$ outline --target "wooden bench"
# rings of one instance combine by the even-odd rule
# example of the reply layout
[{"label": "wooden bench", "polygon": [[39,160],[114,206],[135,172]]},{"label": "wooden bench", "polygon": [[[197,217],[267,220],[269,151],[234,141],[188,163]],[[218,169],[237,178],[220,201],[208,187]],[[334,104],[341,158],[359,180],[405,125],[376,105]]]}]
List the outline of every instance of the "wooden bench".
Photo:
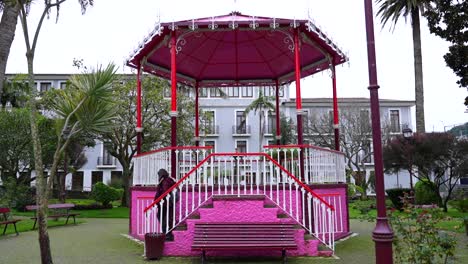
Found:
[{"label": "wooden bench", "polygon": [[[76,225],[76,216],[80,215],[77,213],[70,213],[70,209],[74,207],[76,205],[72,204],[48,204],[49,212],[48,218],[55,219],[53,220],[58,220],[59,218],[66,217],[66,220],[65,224],[68,224],[69,218],[73,217],[74,224]],[[30,218],[34,220],[33,228],[32,229],[34,230],[36,226],[37,220],[37,212],[38,206],[36,205],[27,205],[26,209],[31,211],[35,211],[35,216]]]},{"label": "wooden bench", "polygon": [[9,218],[9,216],[11,213],[10,209],[8,208],[0,208],[0,215],[1,213],[0,221],[0,225],[5,225],[2,235],[5,235],[6,231],[7,228],[9,224],[13,224],[15,229],[16,234],[19,235],[16,225],[17,222],[22,221],[19,219],[13,219]]},{"label": "wooden bench", "polygon": [[193,250],[202,250],[202,263],[205,263],[206,257],[205,250],[242,250],[265,249],[282,250],[282,255],[283,263],[286,263],[286,250],[293,249],[297,249],[297,244],[295,241],[295,229],[293,224],[271,223],[196,223],[195,226],[194,238],[192,246]]}]

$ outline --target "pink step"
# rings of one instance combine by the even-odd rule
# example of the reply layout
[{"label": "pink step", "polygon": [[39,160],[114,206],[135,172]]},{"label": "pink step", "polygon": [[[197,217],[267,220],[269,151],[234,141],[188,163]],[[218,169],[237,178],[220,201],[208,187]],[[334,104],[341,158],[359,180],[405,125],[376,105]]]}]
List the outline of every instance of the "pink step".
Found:
[{"label": "pink step", "polygon": [[[199,208],[198,213],[201,219],[187,219],[185,222],[188,230],[173,230],[174,241],[165,243],[164,256],[199,256],[201,251],[192,251],[191,247],[193,239],[194,225],[198,222],[226,222],[263,223],[282,222],[295,223],[293,219],[289,218],[278,218],[278,214],[283,212],[279,208],[264,207],[268,199],[256,197],[245,197],[241,198],[229,197],[225,199],[218,197],[214,197],[212,204],[213,208]],[[309,240],[305,240],[304,236],[306,231],[299,226],[294,237],[298,245],[298,250],[288,250],[287,256],[315,256],[319,255],[318,248],[319,241],[315,239]],[[228,251],[207,251],[207,256],[237,256],[241,253],[244,256],[281,256],[281,251],[269,251],[256,250],[239,252],[234,250]]]}]

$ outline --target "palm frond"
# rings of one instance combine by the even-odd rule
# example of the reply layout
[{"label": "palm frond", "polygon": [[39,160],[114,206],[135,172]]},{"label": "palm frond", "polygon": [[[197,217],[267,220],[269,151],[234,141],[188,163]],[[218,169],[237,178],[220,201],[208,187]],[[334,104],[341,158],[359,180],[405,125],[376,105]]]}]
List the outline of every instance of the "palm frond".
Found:
[{"label": "palm frond", "polygon": [[381,19],[382,27],[384,27],[390,20],[395,27],[400,17],[404,17],[406,22],[408,15],[410,15],[413,10],[418,9],[421,11],[423,11],[430,1],[428,0],[377,0],[377,4],[379,5],[378,9],[377,14]]}]

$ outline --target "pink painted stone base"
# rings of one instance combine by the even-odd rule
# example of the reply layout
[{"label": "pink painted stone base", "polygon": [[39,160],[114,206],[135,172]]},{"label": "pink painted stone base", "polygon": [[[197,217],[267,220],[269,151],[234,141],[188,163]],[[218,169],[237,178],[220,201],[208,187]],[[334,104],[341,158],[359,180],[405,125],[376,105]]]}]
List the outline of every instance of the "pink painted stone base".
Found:
[{"label": "pink painted stone base", "polygon": [[[191,246],[193,243],[194,227],[197,222],[210,223],[208,222],[224,223],[276,223],[285,222],[295,224],[294,220],[290,218],[278,218],[278,214],[282,213],[282,209],[265,207],[265,200],[260,200],[237,199],[239,200],[218,200],[210,201],[214,208],[199,208],[198,213],[201,219],[187,219],[185,222],[187,226],[187,230],[173,230],[174,241],[166,242],[163,254],[166,256],[199,256],[202,252],[192,250]],[[314,239],[307,240],[304,238],[305,230],[298,226],[295,232],[295,239],[298,246],[298,250],[290,250],[286,252],[288,256],[318,256],[318,240]],[[274,251],[270,250],[242,250],[242,256],[281,256],[281,250]],[[225,250],[221,251],[207,251],[207,256],[239,256],[239,251],[231,250]],[[142,237],[137,238],[142,239]]]}]

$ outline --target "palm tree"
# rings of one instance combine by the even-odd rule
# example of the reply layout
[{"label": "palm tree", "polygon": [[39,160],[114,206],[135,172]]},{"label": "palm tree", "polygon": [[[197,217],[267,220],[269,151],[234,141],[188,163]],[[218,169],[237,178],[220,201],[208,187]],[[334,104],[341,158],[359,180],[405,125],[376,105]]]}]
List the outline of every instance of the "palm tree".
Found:
[{"label": "palm tree", "polygon": [[9,55],[10,49],[15,35],[15,31],[17,26],[17,22],[20,8],[15,2],[3,0],[0,0],[0,9],[3,13],[0,23],[0,94],[2,94],[4,82],[6,68],[7,62]]},{"label": "palm tree", "polygon": [[380,6],[377,15],[381,16],[381,21],[384,27],[390,19],[392,23],[395,26],[399,18],[403,16],[406,20],[409,14],[411,17],[413,37],[414,62],[415,76],[415,90],[416,112],[416,128],[418,132],[425,133],[424,102],[423,76],[422,67],[421,39],[420,30],[420,13],[424,12],[425,7],[429,4],[429,0],[377,0],[377,2]]},{"label": "palm tree", "polygon": [[244,112],[244,115],[246,115],[253,110],[256,115],[258,111],[259,113],[259,153],[260,151],[261,153],[264,134],[264,110],[275,110],[275,106],[272,102],[272,97],[266,96],[264,96],[262,91],[260,88],[258,98],[251,102],[246,108]]}]

